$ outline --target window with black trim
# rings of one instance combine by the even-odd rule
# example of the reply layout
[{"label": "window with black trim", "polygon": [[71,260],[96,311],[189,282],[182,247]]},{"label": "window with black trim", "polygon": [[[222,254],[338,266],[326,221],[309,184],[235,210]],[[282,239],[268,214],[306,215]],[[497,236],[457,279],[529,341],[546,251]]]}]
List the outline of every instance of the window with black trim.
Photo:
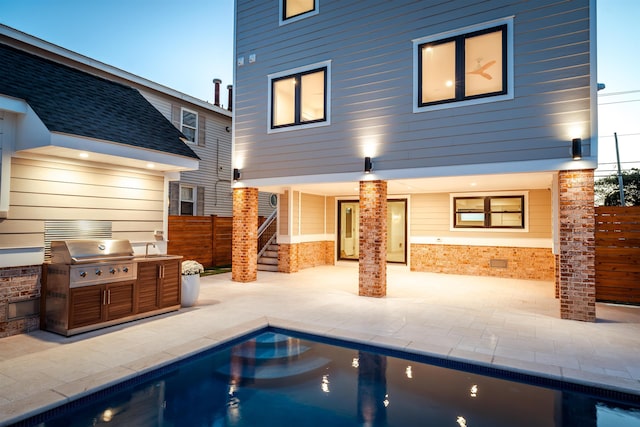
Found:
[{"label": "window with black trim", "polygon": [[271,129],[322,122],[327,121],[327,66],[318,69],[314,69],[271,79]]},{"label": "window with black trim", "polygon": [[418,81],[418,107],[428,106],[507,94],[508,87],[507,58],[507,24],[420,44],[417,49]]},{"label": "window with black trim", "polygon": [[193,111],[188,110],[183,108],[181,112],[181,131],[188,141],[193,143],[197,143],[198,125],[198,113]]},{"label": "window with black trim", "polygon": [[523,229],[525,226],[525,207],[524,196],[479,196],[477,197],[454,197],[453,201],[454,211],[454,228],[506,228]]},{"label": "window with black trim", "polygon": [[316,3],[318,0],[281,0],[282,2],[281,11],[282,9],[282,14],[281,18],[283,22],[284,21],[302,16],[303,15],[316,11],[317,7]]}]

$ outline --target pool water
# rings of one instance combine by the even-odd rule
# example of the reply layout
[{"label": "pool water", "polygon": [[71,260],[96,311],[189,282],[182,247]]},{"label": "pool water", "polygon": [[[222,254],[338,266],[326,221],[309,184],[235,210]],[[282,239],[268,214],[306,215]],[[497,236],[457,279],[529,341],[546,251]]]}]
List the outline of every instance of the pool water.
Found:
[{"label": "pool water", "polygon": [[562,386],[546,387],[520,382],[474,373],[469,365],[461,364],[462,370],[422,362],[423,357],[377,349],[312,340],[310,336],[268,330],[236,344],[216,351],[209,351],[146,376],[146,380],[100,397],[89,398],[80,403],[26,421],[23,425],[56,426],[350,426],[431,426],[476,427],[525,426],[640,427],[640,400],[633,396],[626,396],[627,401],[605,399],[595,394],[563,390]]}]

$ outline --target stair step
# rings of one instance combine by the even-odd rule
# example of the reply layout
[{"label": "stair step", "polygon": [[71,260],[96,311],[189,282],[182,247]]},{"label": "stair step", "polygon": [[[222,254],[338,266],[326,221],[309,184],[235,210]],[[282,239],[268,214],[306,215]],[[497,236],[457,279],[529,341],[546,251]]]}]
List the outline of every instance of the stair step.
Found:
[{"label": "stair step", "polygon": [[[242,372],[242,377],[245,378],[259,380],[271,380],[287,378],[305,374],[322,368],[329,364],[332,360],[322,357],[315,357],[311,358],[306,358],[302,360],[296,360],[286,364],[278,365],[273,365],[257,366],[253,369]],[[218,372],[224,375],[231,375],[231,365],[227,364],[219,369]]]},{"label": "stair step", "polygon": [[259,344],[277,344],[287,342],[291,337],[287,335],[273,332],[264,332],[257,336],[252,340]]},{"label": "stair step", "polygon": [[278,266],[276,265],[258,264],[257,269],[259,271],[265,271],[278,272]]},{"label": "stair step", "polygon": [[274,265],[278,265],[278,259],[276,258],[267,258],[261,257],[258,262],[258,264]]},{"label": "stair step", "polygon": [[271,244],[267,246],[267,251],[275,251],[277,254],[279,247],[277,244]]},{"label": "stair step", "polygon": [[311,348],[303,345],[266,348],[240,348],[234,349],[233,354],[234,356],[241,357],[245,359],[258,360],[262,361],[269,360],[288,358],[301,355]]},{"label": "stair step", "polygon": [[262,257],[271,258],[278,258],[278,253],[277,251],[267,250],[262,254]]}]

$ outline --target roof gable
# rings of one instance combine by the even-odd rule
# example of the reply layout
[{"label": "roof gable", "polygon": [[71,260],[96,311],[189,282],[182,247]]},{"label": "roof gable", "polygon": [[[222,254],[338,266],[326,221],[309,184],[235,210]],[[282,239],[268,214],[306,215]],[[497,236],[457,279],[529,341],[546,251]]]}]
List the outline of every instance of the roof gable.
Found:
[{"label": "roof gable", "polygon": [[128,145],[198,159],[197,155],[180,139],[183,135],[154,107],[135,89],[19,50],[0,43],[0,93],[25,100],[40,118],[49,131],[57,132],[120,143]]}]

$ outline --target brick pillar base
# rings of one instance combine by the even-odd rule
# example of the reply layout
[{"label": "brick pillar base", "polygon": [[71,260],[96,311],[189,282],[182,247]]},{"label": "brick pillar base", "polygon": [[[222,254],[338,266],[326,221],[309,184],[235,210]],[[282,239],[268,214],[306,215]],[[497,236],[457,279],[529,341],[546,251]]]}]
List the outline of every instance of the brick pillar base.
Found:
[{"label": "brick pillar base", "polygon": [[288,273],[299,272],[299,258],[298,260],[299,244],[278,244],[278,272]]},{"label": "brick pillar base", "polygon": [[257,241],[258,219],[258,189],[254,188],[233,188],[233,212],[232,235],[232,280],[239,282],[248,282],[257,280]]},{"label": "brick pillar base", "polygon": [[387,243],[387,181],[360,181],[359,190],[360,223],[359,228],[360,235],[359,242],[359,296],[382,297],[386,296],[386,265]]},{"label": "brick pillar base", "polygon": [[559,239],[560,243],[559,258],[559,285],[561,318],[566,319],[594,322],[596,318],[595,301],[595,238],[594,177],[593,170],[581,170],[577,171],[559,171]]}]

